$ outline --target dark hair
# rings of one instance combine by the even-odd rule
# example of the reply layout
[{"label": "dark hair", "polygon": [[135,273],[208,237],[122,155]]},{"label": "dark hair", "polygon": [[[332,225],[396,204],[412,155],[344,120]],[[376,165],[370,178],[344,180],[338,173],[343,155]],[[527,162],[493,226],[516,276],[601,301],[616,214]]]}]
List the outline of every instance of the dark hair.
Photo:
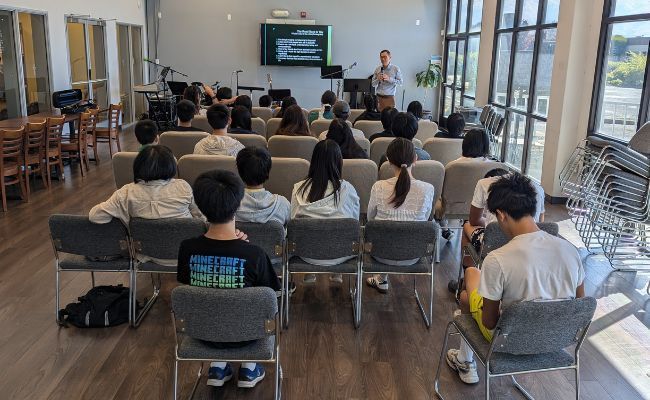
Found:
[{"label": "dark hair", "polygon": [[296,98],[289,96],[283,98],[280,110],[276,115],[275,117],[278,118],[282,118],[287,109],[293,105],[297,104]]},{"label": "dark hair", "polygon": [[237,105],[232,109],[231,114],[231,122],[230,127],[233,128],[245,129],[246,130],[251,131],[251,113],[247,107],[241,105]]},{"label": "dark hair", "polygon": [[243,183],[239,177],[231,171],[221,170],[213,170],[202,173],[196,180],[193,187],[193,191],[195,202],[199,209],[207,219],[211,223],[219,224],[231,221],[240,205],[244,195],[244,187]]},{"label": "dark hair", "polygon": [[404,138],[398,137],[390,143],[386,151],[386,156],[389,162],[396,167],[400,168],[400,173],[396,182],[393,196],[390,202],[395,208],[399,208],[405,201],[411,187],[411,180],[408,169],[413,163],[416,157],[415,148],[412,142]]},{"label": "dark hair", "polygon": [[252,113],[252,102],[251,98],[247,95],[239,95],[235,100],[233,104],[235,106],[242,106],[247,107],[248,111]]},{"label": "dark hair", "polygon": [[380,56],[383,53],[387,53],[390,57],[391,53],[389,50],[385,49],[380,51]]},{"label": "dark hair", "polygon": [[476,128],[470,130],[464,135],[462,145],[462,156],[465,157],[475,158],[480,157],[486,157],[489,153],[489,138],[485,130]]},{"label": "dark hair", "polygon": [[260,97],[258,101],[260,107],[270,107],[273,101],[272,97],[271,96],[267,94]]},{"label": "dark hair", "polygon": [[196,108],[194,104],[189,100],[184,99],[178,102],[176,106],[176,113],[179,120],[184,123],[189,122],[192,120],[196,112]]},{"label": "dark hair", "polygon": [[177,165],[176,160],[172,152],[168,147],[160,145],[152,145],[146,147],[139,152],[133,163],[133,170],[134,182],[137,183],[140,181],[147,182],[155,180],[168,180],[174,178],[177,173]]},{"label": "dark hair", "polygon": [[459,137],[462,135],[465,125],[465,121],[463,116],[459,113],[453,113],[448,116],[447,121],[447,130],[450,135],[454,137]]},{"label": "dark hair", "polygon": [[183,99],[191,101],[194,105],[195,110],[193,114],[198,114],[200,110],[201,92],[200,88],[195,85],[190,85],[184,89],[183,95]]},{"label": "dark hair", "polygon": [[414,138],[417,133],[418,129],[418,122],[415,116],[407,112],[399,112],[394,118],[391,128],[393,134],[397,137],[402,137],[411,140]]},{"label": "dark hair", "polygon": [[216,98],[219,100],[229,99],[233,97],[233,93],[231,88],[227,87],[223,86],[225,87],[220,87],[215,94]]},{"label": "dark hair", "polygon": [[377,100],[376,96],[375,96],[371,94],[365,94],[364,97],[364,106],[366,111],[369,112],[376,112],[378,107]]},{"label": "dark hair", "polygon": [[393,107],[386,107],[381,111],[381,115],[380,117],[383,128],[383,129],[387,131],[391,131],[392,127],[392,124],[395,117],[398,113],[397,109]]},{"label": "dark hair", "polygon": [[146,145],[154,143],[155,140],[158,135],[158,128],[155,122],[149,119],[145,119],[137,122],[134,129],[136,138],[138,142],[142,145]]},{"label": "dark hair", "polygon": [[239,175],[246,185],[251,186],[256,186],[261,185],[269,179],[269,175],[272,165],[272,159],[270,154],[266,148],[251,146],[243,149],[236,155],[236,164]]},{"label": "dark hair", "polygon": [[367,158],[367,154],[358,144],[354,138],[351,128],[344,120],[338,119],[333,119],[329,127],[326,137],[327,139],[331,139],[339,145],[343,159]]},{"label": "dark hair", "polygon": [[337,99],[337,98],[336,94],[332,91],[331,90],[327,90],[322,94],[321,99],[321,104],[328,104],[332,106],[336,103]]},{"label": "dark hair", "polygon": [[298,189],[303,196],[308,188],[307,201],[314,202],[323,199],[325,196],[329,182],[333,187],[335,195],[335,203],[338,203],[341,184],[342,158],[341,151],[338,145],[330,139],[326,139],[316,144],[313,152],[307,177],[303,183]]},{"label": "dark hair", "polygon": [[421,119],[423,115],[423,108],[422,104],[418,101],[414,101],[410,102],[407,108],[407,112],[409,112],[414,115],[417,119]]},{"label": "dark hair", "polygon": [[276,133],[277,135],[300,136],[311,136],[308,124],[301,107],[294,104],[286,109]]},{"label": "dark hair", "polygon": [[504,212],[515,220],[519,220],[526,216],[534,216],[537,208],[537,194],[534,186],[529,178],[516,172],[501,177],[489,186],[488,192],[487,207],[491,213],[496,215],[497,210]]},{"label": "dark hair", "polygon": [[206,116],[208,121],[210,125],[213,129],[223,129],[227,127],[230,114],[228,107],[224,105],[220,104],[215,104],[210,107],[207,111]]},{"label": "dark hair", "polygon": [[497,177],[506,175],[510,173],[509,171],[503,168],[494,168],[486,173],[484,177],[484,178]]}]

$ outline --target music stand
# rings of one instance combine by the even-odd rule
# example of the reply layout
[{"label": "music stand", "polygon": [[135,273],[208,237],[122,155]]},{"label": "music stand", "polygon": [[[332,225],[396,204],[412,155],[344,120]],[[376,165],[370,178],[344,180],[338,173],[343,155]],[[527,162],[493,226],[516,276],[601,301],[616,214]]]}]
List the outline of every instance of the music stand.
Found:
[{"label": "music stand", "polygon": [[289,89],[270,89],[269,88],[268,93],[272,98],[275,101],[281,101],[286,97],[292,96],[291,95],[291,90]]},{"label": "music stand", "polygon": [[342,66],[338,65],[334,65],[330,66],[321,66],[321,74],[320,79],[330,79],[330,90],[333,90],[333,79],[344,79]]},{"label": "music stand", "polygon": [[183,96],[184,91],[188,86],[187,82],[181,81],[167,81],[167,84],[173,96]]},{"label": "music stand", "polygon": [[343,84],[343,92],[350,92],[350,108],[357,108],[357,95],[359,92],[364,93],[371,93],[372,81],[371,79],[344,79]]}]

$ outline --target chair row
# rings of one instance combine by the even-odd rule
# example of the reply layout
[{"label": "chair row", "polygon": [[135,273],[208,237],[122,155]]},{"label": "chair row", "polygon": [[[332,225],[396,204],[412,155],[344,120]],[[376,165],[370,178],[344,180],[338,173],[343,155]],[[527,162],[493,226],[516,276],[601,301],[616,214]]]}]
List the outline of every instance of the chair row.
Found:
[{"label": "chair row", "polygon": [[[266,107],[252,107],[252,116],[257,117],[262,119],[266,122],[274,116],[275,109],[273,109]],[[350,112],[349,120],[354,123],[359,116],[366,110],[364,109],[351,109]],[[306,114],[307,119],[310,112],[318,112],[322,109],[318,108],[314,108],[310,110],[303,109]]]}]

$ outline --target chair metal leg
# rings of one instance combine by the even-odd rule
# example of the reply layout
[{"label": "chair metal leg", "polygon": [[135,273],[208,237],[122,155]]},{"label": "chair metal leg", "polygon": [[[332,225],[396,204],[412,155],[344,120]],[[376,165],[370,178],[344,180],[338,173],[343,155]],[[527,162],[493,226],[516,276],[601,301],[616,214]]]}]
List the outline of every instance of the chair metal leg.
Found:
[{"label": "chair metal leg", "polygon": [[[430,320],[420,300],[416,285],[417,281],[417,276],[414,276],[414,292],[415,298],[423,319],[427,328],[430,328]],[[432,303],[429,308],[432,309]]]},{"label": "chair metal leg", "polygon": [[[486,391],[485,398],[486,400],[490,400],[490,381],[489,364],[489,360],[488,360],[485,365],[485,393]],[[461,340],[465,340],[463,339],[461,338]]]},{"label": "chair metal leg", "polygon": [[178,359],[175,359],[174,366],[174,379],[173,384],[174,396],[174,400],[177,400],[178,396]]},{"label": "chair metal leg", "polygon": [[192,399],[195,393],[201,378],[202,374],[203,366],[204,366],[202,361],[201,364],[201,366],[198,372],[197,377],[194,384],[189,398]]},{"label": "chair metal leg", "polygon": [[137,313],[137,296],[136,287],[137,273],[136,273],[133,284],[134,290],[133,295],[134,293],[133,307],[135,311],[134,316],[133,327],[137,328],[156,301],[159,295],[160,291],[161,282],[160,278],[160,274],[156,274],[159,280],[158,285],[156,284],[153,272],[150,274],[152,280],[153,292],[151,297],[143,306],[141,311]]},{"label": "chair metal leg", "polygon": [[439,245],[436,245],[435,253],[435,257],[434,259],[435,263],[440,263],[441,261],[441,247],[443,247],[438,244],[441,243],[442,238],[442,234],[440,229],[438,229],[437,234],[436,243]]},{"label": "chair metal leg", "polygon": [[511,375],[511,379],[513,384],[522,394],[526,399],[530,400],[534,400],[534,398],[522,385],[517,382],[514,375]]},{"label": "chair metal leg", "polygon": [[355,324],[355,328],[359,328],[360,327],[362,311],[362,298],[363,276],[363,272],[360,272],[357,276],[357,282],[356,282],[358,294],[357,292],[357,318]]},{"label": "chair metal leg", "polygon": [[56,271],[55,276],[56,274],[55,282],[56,280],[55,303],[55,308],[56,322],[58,323],[62,322],[60,320],[59,314],[60,306],[60,272],[58,266],[58,262],[56,266]]},{"label": "chair metal leg", "polygon": [[[283,321],[284,329],[288,329],[289,325],[289,317],[290,301],[290,297],[286,295],[285,299],[285,303]],[[283,283],[285,286],[285,290],[288,294],[290,283],[290,278],[291,276],[287,268],[285,280]]]},{"label": "chair metal leg", "polygon": [[579,359],[579,355],[578,357],[579,352],[576,352],[576,357],[575,355],[576,361],[575,371],[576,389],[576,400],[579,400],[580,396],[580,380]]},{"label": "chair metal leg", "polygon": [[276,400],[280,400],[281,396],[282,368],[281,370],[280,359],[280,355],[279,346],[276,345],[276,350],[275,373],[275,394],[274,399]]},{"label": "chair metal leg", "polygon": [[439,399],[444,400],[444,398],[440,392],[439,381],[442,364],[445,356],[448,343],[449,336],[450,334],[450,330],[454,322],[449,322],[446,329],[442,347],[434,382],[434,391],[436,395]]}]

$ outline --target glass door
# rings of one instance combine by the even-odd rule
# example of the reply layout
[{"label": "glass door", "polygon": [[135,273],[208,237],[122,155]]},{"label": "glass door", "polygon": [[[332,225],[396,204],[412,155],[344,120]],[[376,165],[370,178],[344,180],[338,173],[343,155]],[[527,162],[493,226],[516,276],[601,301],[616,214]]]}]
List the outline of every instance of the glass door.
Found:
[{"label": "glass door", "polygon": [[67,30],[72,88],[81,89],[84,100],[92,100],[97,103],[100,108],[108,108],[108,83],[106,70],[105,47],[105,35],[103,23],[98,21],[80,20],[68,18]]},{"label": "glass door", "polygon": [[17,63],[17,56],[14,28],[14,22],[12,12],[0,10],[0,120],[4,120],[17,117],[21,115],[21,111],[20,90]]},{"label": "glass door", "polygon": [[48,57],[46,39],[46,27],[44,15],[18,12],[19,33],[20,37],[23,81],[25,98],[23,103],[25,104],[27,116],[50,110],[50,102],[51,96],[50,91]]},{"label": "glass door", "polygon": [[117,24],[117,35],[120,81],[120,98],[124,108],[124,122],[129,123],[135,121],[145,111],[144,96],[133,92],[133,86],[143,85],[143,65],[142,42],[142,31],[140,26]]}]

